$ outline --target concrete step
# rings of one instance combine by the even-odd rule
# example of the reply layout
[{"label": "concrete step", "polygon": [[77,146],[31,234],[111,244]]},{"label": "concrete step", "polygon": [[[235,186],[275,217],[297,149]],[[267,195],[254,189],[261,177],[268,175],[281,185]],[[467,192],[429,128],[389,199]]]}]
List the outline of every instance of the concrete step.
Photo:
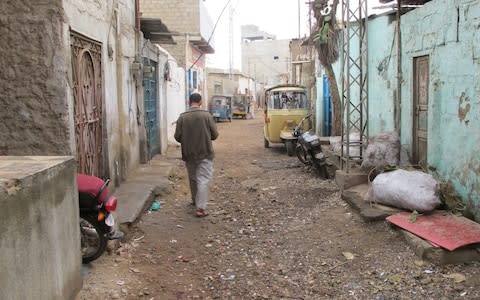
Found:
[{"label": "concrete step", "polygon": [[140,165],[137,169],[130,173],[128,179],[117,188],[114,195],[118,200],[117,213],[119,224],[129,226],[136,221],[139,217],[151,204],[155,198],[171,192],[171,184],[169,180],[173,167],[173,163],[168,161],[165,156],[157,155],[147,164]]},{"label": "concrete step", "polygon": [[[480,247],[466,247],[451,251],[446,250],[442,248],[436,247],[427,241],[407,231],[396,226],[392,225],[392,228],[399,230],[407,243],[413,250],[416,255],[422,259],[438,265],[464,263],[474,261],[480,261]],[[358,211],[363,220],[367,222],[380,221],[385,221],[386,217],[395,214],[404,210],[375,203],[370,203],[364,200],[364,198],[369,186],[365,183],[348,188],[342,191],[341,196],[351,207]]]}]

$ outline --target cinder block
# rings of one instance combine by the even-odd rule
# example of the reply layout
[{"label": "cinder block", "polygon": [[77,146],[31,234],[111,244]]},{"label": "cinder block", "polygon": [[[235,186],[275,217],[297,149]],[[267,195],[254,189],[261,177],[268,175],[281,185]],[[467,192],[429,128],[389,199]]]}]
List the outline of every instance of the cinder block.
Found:
[{"label": "cinder block", "polygon": [[335,174],[335,181],[341,192],[345,191],[344,190],[354,186],[368,182],[368,173],[364,172],[359,169],[351,169],[349,173],[344,172],[346,171],[341,170],[337,170]]}]

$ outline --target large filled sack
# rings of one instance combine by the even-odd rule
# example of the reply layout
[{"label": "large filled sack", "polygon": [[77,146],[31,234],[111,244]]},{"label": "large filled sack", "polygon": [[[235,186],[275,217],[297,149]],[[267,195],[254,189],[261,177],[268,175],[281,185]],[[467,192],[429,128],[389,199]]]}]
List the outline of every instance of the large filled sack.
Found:
[{"label": "large filled sack", "polygon": [[415,210],[419,212],[425,212],[432,211],[442,203],[439,196],[439,187],[437,181],[429,174],[418,171],[408,171],[400,169],[398,170],[382,173],[375,177],[365,197],[366,201],[374,202],[388,205],[409,210]]},{"label": "large filled sack", "polygon": [[368,146],[364,154],[362,163],[361,168],[365,170],[369,170],[376,167],[382,167],[386,165],[392,165],[396,166],[399,164],[400,150],[400,140],[397,132],[383,132],[371,138]]},{"label": "large filled sack", "polygon": [[[360,148],[359,144],[360,138],[360,133],[355,131],[349,134],[349,139],[350,143],[354,143],[356,145],[351,145],[349,148],[349,155],[350,157],[354,157],[354,160],[357,160],[360,155]],[[331,136],[329,139],[330,144],[334,153],[338,155],[341,155],[342,151],[342,143],[341,136]],[[345,145],[343,151],[343,155],[346,155],[347,150]],[[344,138],[346,142],[346,135]]]}]

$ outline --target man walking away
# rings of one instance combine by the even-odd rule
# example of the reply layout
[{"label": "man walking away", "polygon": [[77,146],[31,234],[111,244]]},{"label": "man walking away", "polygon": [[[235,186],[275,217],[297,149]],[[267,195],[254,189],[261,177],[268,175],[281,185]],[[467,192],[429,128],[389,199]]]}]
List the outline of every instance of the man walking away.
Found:
[{"label": "man walking away", "polygon": [[202,102],[201,94],[194,93],[189,97],[190,109],[179,116],[174,136],[176,141],[181,144],[182,158],[185,161],[188,174],[192,201],[196,208],[195,213],[197,217],[204,217],[208,215],[206,208],[208,200],[208,184],[213,175],[213,163],[214,153],[212,143],[218,136],[218,132],[212,116],[206,111],[201,108]]}]

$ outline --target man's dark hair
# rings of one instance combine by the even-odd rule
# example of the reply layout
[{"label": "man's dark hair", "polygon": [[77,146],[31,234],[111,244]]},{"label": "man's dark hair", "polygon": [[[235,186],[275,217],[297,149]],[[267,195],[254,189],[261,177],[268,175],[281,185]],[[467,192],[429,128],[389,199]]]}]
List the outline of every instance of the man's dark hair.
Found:
[{"label": "man's dark hair", "polygon": [[197,103],[201,102],[202,98],[200,94],[198,93],[194,93],[190,95],[189,100],[190,102]]}]

